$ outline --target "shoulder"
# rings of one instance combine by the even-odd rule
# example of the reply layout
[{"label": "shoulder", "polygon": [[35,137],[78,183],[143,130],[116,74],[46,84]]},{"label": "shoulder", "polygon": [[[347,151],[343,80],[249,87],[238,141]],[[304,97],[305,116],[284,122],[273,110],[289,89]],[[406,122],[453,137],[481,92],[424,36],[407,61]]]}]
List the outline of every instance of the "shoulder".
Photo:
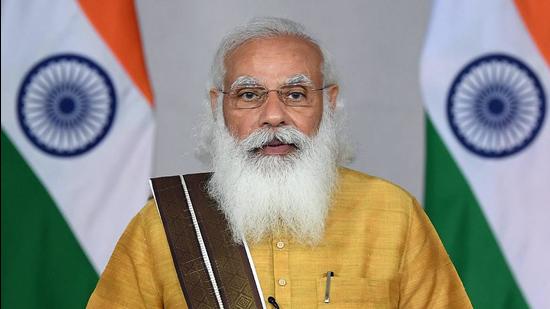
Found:
[{"label": "shoulder", "polygon": [[339,171],[340,178],[337,193],[338,198],[345,199],[352,199],[362,201],[370,207],[386,209],[387,210],[406,210],[410,211],[413,204],[417,204],[416,200],[411,194],[401,187],[387,180],[374,176],[347,168],[341,167]]},{"label": "shoulder", "polygon": [[144,253],[157,252],[159,251],[154,250],[150,247],[161,247],[166,243],[164,230],[161,219],[158,213],[157,207],[154,199],[149,199],[145,205],[134,217],[130,222],[121,236],[117,245],[117,250],[129,251],[125,253],[131,256],[138,256]]},{"label": "shoulder", "polygon": [[107,266],[102,274],[97,286],[88,304],[89,308],[121,307],[130,308],[155,307],[162,302],[168,307],[174,307],[185,308],[181,290],[179,286],[177,277],[163,226],[155,201],[151,199],[146,204],[135,216],[129,224],[119,240]]},{"label": "shoulder", "polygon": [[333,198],[333,203],[328,221],[341,222],[348,228],[352,227],[358,233],[364,235],[366,239],[375,235],[383,235],[389,243],[393,244],[395,250],[402,253],[411,224],[423,211],[412,195],[402,188],[386,180],[363,173],[346,168],[340,168],[338,185]]},{"label": "shoulder", "polygon": [[161,223],[159,214],[157,206],[154,199],[152,198],[147,201],[147,202],[143,208],[139,212],[136,216],[134,220],[137,220],[144,227],[150,228],[157,225],[157,223]]}]

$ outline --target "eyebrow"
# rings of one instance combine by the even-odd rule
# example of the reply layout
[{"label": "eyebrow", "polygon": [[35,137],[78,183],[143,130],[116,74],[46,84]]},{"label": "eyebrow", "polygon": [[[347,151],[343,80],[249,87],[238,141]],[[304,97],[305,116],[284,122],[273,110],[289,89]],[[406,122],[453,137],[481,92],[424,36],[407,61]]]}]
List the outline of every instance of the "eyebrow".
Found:
[{"label": "eyebrow", "polygon": [[304,85],[312,85],[313,83],[311,79],[307,76],[303,74],[297,74],[293,76],[292,76],[286,80],[286,84],[289,85],[301,84]]},{"label": "eyebrow", "polygon": [[251,76],[245,75],[243,76],[239,76],[232,84],[230,88],[230,89],[234,89],[238,87],[249,86],[257,86],[261,85],[261,82],[257,79]]},{"label": "eyebrow", "polygon": [[[230,87],[230,89],[234,89],[239,87],[262,86],[261,81],[254,77],[248,75],[244,75],[236,78]],[[287,79],[284,85],[312,85],[313,83],[309,77],[304,74],[297,74],[287,78]]]}]

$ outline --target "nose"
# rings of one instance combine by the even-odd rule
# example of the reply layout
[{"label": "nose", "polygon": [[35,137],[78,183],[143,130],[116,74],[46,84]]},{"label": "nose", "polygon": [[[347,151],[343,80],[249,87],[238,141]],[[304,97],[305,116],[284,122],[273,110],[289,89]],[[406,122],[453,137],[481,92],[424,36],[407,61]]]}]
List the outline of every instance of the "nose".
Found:
[{"label": "nose", "polygon": [[277,126],[289,125],[291,121],[287,111],[286,106],[279,98],[276,91],[267,93],[266,102],[262,105],[261,121],[261,125],[264,126],[279,127]]}]

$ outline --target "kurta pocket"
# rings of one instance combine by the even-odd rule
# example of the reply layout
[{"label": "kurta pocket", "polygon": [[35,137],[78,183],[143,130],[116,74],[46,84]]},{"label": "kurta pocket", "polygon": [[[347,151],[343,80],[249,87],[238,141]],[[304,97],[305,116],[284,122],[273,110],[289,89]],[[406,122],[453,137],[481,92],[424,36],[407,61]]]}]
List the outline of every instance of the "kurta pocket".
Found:
[{"label": "kurta pocket", "polygon": [[331,300],[325,304],[326,278],[318,279],[317,286],[318,304],[318,308],[395,308],[397,303],[396,294],[397,294],[393,288],[390,280],[375,280],[364,278],[346,278],[335,276],[331,280],[329,295]]}]

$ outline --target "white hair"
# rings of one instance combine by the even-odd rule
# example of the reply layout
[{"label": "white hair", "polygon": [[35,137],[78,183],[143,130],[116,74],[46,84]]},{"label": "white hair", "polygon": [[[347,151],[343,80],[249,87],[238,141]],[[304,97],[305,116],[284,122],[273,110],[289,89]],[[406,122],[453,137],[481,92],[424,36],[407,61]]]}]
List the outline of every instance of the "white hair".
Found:
[{"label": "white hair", "polygon": [[[330,207],[332,195],[338,183],[337,166],[350,161],[352,157],[352,148],[343,131],[342,101],[337,102],[334,109],[329,102],[328,93],[323,91],[323,112],[318,130],[313,136],[308,136],[294,127],[290,126],[272,128],[260,127],[241,141],[231,133],[226,126],[223,117],[223,97],[218,95],[215,106],[222,107],[206,113],[203,118],[200,143],[197,154],[200,159],[209,164],[214,172],[207,186],[208,191],[226,217],[235,242],[239,243],[246,239],[254,243],[271,234],[287,232],[297,241],[304,244],[315,245],[322,241],[326,216]],[[327,53],[314,38],[307,33],[302,25],[287,19],[268,17],[254,19],[249,23],[234,30],[223,39],[216,53],[211,71],[211,88],[222,89],[226,71],[224,63],[228,55],[238,47],[251,40],[256,39],[292,36],[311,43],[319,49],[323,58],[321,70],[324,85],[337,84],[336,75]],[[293,145],[297,148],[291,153],[284,156],[272,156],[255,153],[254,150],[266,145],[274,139]]]},{"label": "white hair", "polygon": [[[338,182],[337,164],[339,152],[336,123],[333,110],[326,106],[318,132],[312,139],[292,126],[272,128],[260,128],[241,141],[232,136],[223,122],[221,108],[215,112],[216,121],[211,148],[213,168],[214,172],[207,185],[208,192],[227,219],[233,239],[236,243],[242,243],[243,239],[256,244],[266,236],[286,232],[297,242],[307,245],[317,245],[323,238],[326,217],[331,204],[332,194]],[[265,156],[252,154],[251,150],[267,143],[274,138],[297,146],[295,152],[286,156]]]},{"label": "white hair", "polygon": [[[195,130],[195,135],[198,141],[195,151],[195,156],[204,164],[208,166],[208,168],[213,169],[215,157],[214,147],[216,143],[216,134],[220,134],[218,126],[225,126],[225,122],[223,118],[223,96],[218,96],[216,106],[222,106],[220,109],[211,110],[210,104],[203,104],[204,110],[200,116],[199,125]],[[336,133],[335,137],[338,146],[337,149],[336,164],[343,165],[353,162],[355,158],[355,147],[349,135],[347,134],[346,125],[347,116],[344,109],[344,101],[339,97],[334,108],[329,105],[329,97],[327,93],[323,93],[324,110],[321,122],[326,115],[326,111],[333,109],[331,118]]]},{"label": "white hair", "polygon": [[295,37],[311,43],[319,48],[323,59],[321,71],[322,72],[324,85],[337,84],[337,77],[328,52],[321,46],[318,40],[313,38],[306,30],[303,25],[288,19],[276,17],[258,17],[253,19],[248,23],[235,29],[223,38],[216,52],[211,69],[211,88],[223,89],[223,83],[226,72],[225,65],[225,60],[228,55],[237,48],[250,40],[268,38],[273,38],[287,36]]}]

